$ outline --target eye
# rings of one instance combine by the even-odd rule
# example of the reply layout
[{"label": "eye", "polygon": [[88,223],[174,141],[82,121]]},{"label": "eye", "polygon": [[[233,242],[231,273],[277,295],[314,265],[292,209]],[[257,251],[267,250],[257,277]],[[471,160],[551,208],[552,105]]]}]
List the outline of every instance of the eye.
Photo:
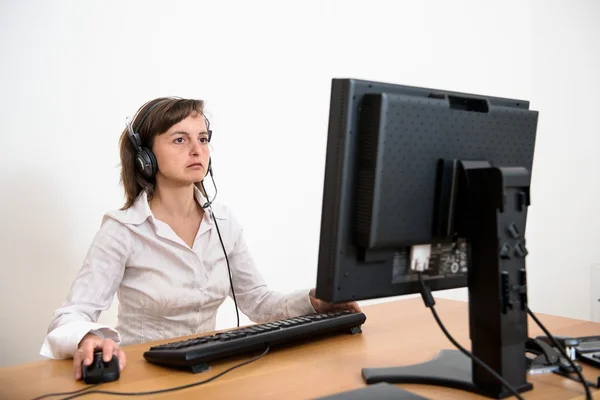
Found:
[{"label": "eye", "polygon": [[206,144],[208,143],[208,139],[204,137],[202,137],[201,139],[200,137],[200,141],[202,144]]},{"label": "eye", "polygon": [[174,143],[180,144],[184,142],[184,138],[182,137],[178,137],[174,139]]}]

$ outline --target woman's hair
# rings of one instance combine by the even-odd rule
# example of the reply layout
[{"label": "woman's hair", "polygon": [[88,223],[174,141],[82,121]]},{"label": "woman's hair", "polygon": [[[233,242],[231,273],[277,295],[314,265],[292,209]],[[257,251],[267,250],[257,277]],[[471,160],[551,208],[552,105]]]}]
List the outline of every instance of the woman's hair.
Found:
[{"label": "woman's hair", "polygon": [[[131,122],[131,129],[139,134],[142,147],[152,150],[155,137],[166,132],[171,127],[189,116],[200,115],[206,118],[204,111],[204,104],[203,100],[162,97],[147,102],[140,108]],[[128,136],[127,127],[121,134],[119,145],[120,149],[121,173],[120,180],[125,193],[125,203],[122,209],[126,209],[132,206],[143,189],[147,194],[149,200],[153,197],[155,189],[155,177],[147,178],[136,168],[135,161],[136,149]],[[206,196],[199,182],[195,184]]]}]

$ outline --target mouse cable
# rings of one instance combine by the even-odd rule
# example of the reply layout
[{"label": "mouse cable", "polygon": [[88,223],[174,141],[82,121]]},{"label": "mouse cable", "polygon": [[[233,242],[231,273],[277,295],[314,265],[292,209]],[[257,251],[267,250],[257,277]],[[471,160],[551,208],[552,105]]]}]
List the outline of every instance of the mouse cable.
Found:
[{"label": "mouse cable", "polygon": [[443,324],[438,315],[434,307],[435,301],[429,289],[425,284],[423,278],[422,273],[418,270],[418,276],[421,288],[421,294],[427,308],[430,308],[433,315],[440,328],[453,345],[459,349],[464,354],[470,358],[480,366],[485,369],[501,383],[514,395],[520,400],[524,400],[524,398],[518,393],[516,389],[512,386],[490,367],[477,357],[463,347],[452,337]]},{"label": "mouse cable", "polygon": [[68,400],[94,393],[97,394],[101,394],[123,396],[138,396],[151,395],[171,392],[197,386],[210,382],[220,377],[233,370],[251,363],[258,360],[266,355],[270,351],[270,347],[268,344],[263,353],[246,361],[240,363],[202,381],[192,383],[175,387],[142,392],[120,392],[104,390],[93,390],[85,391],[87,388],[73,392],[67,392],[44,395],[43,397],[68,395],[75,394],[71,396],[63,398],[62,400]]},{"label": "mouse cable", "polygon": [[96,383],[88,386],[82,389],[77,390],[69,392],[53,393],[42,395],[31,400],[40,400],[49,397],[72,395],[78,394],[98,386],[100,384]]},{"label": "mouse cable", "polygon": [[539,320],[527,305],[527,312],[529,315],[544,332],[548,338],[552,341],[553,345],[558,349],[561,354],[569,363],[571,367],[576,373],[580,381],[584,387],[587,400],[591,400],[592,398],[590,390],[587,381],[583,377],[579,369],[575,365],[571,359],[566,353],[566,352],[562,347]]}]

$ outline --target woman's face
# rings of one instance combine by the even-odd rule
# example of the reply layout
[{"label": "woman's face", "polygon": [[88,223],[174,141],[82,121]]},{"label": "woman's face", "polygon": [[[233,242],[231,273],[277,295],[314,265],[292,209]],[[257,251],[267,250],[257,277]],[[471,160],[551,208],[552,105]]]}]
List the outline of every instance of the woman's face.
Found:
[{"label": "woman's face", "polygon": [[207,172],[210,158],[209,138],[205,119],[202,115],[186,116],[186,118],[173,126],[166,132],[155,137],[152,150],[156,157],[158,166],[158,174],[160,178],[179,184],[191,184],[202,181]]}]

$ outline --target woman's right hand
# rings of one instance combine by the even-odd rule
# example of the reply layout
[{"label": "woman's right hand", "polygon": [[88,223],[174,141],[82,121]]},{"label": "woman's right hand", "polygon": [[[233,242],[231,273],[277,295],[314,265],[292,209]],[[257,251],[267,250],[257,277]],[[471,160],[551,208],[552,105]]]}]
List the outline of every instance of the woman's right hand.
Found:
[{"label": "woman's right hand", "polygon": [[82,361],[84,369],[92,363],[94,356],[94,352],[102,350],[103,354],[103,359],[106,363],[111,360],[113,356],[118,357],[120,371],[122,371],[126,364],[126,355],[112,339],[104,339],[92,333],[88,333],[79,343],[78,349],[75,353],[73,359],[73,366],[75,379],[78,380],[82,378]]}]

